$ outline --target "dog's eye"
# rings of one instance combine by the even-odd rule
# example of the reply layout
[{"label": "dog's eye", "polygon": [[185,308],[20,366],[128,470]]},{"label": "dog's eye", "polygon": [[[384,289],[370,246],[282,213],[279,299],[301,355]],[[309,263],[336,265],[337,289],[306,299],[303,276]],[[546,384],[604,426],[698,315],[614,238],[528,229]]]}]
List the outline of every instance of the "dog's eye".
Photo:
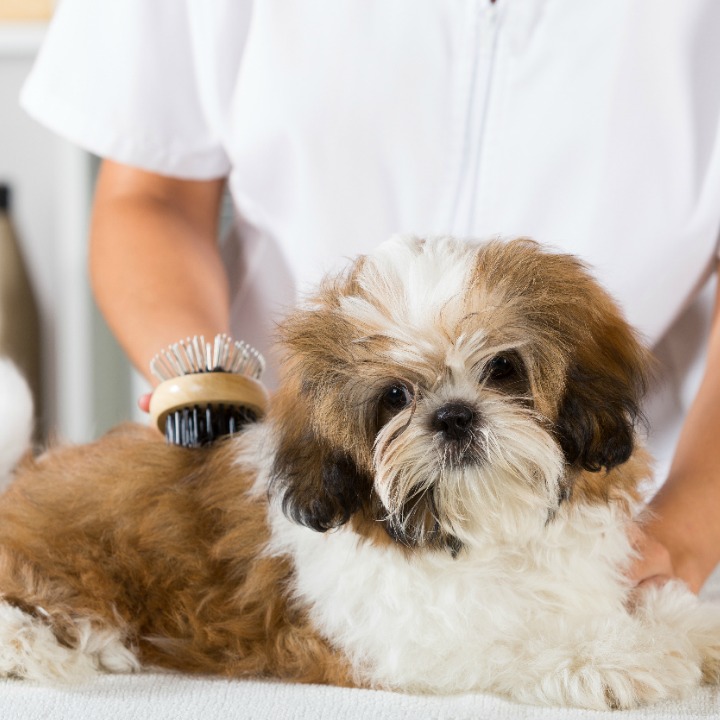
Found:
[{"label": "dog's eye", "polygon": [[485,365],[481,379],[483,386],[490,390],[502,393],[525,402],[530,402],[532,394],[528,372],[522,358],[516,351],[510,350],[495,356]]},{"label": "dog's eye", "polygon": [[504,355],[498,355],[491,359],[487,367],[486,376],[489,380],[496,381],[504,381],[515,377],[517,373],[515,363],[508,357]]},{"label": "dog's eye", "polygon": [[412,403],[413,396],[410,390],[404,384],[396,384],[387,388],[382,395],[382,403],[385,408],[393,413],[397,413]]}]

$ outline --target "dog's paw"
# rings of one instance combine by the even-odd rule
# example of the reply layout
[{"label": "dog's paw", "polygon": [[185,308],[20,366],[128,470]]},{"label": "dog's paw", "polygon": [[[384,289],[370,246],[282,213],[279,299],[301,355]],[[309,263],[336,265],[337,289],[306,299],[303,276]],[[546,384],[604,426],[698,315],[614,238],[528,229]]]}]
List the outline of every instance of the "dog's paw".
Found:
[{"label": "dog's paw", "polygon": [[691,633],[691,637],[701,656],[702,680],[704,684],[720,685],[720,605],[701,605],[698,609],[698,621]]},{"label": "dog's paw", "polygon": [[[702,680],[702,655],[686,627],[677,623],[687,618],[687,612],[669,615],[667,602],[653,605],[646,604],[638,614],[621,612],[603,617],[591,615],[581,620],[556,619],[550,635],[546,630],[536,637],[531,649],[535,662],[527,667],[526,682],[537,703],[592,709],[627,709],[681,697],[696,688]],[[532,702],[532,696],[517,698]]]},{"label": "dog's paw", "polygon": [[708,602],[699,599],[680,583],[669,583],[664,587],[650,589],[644,598],[640,610],[645,621],[656,626],[650,630],[654,633],[659,624],[669,627],[671,632],[678,636],[686,636],[697,654],[702,672],[702,682],[712,684],[720,684],[720,604]]},{"label": "dog's paw", "polygon": [[136,656],[131,649],[126,646],[122,640],[120,633],[116,628],[98,627],[88,620],[82,620],[76,625],[77,637],[76,650],[91,658],[97,670],[113,673],[128,673],[140,671],[141,666]]},{"label": "dog's paw", "polygon": [[88,619],[80,620],[73,628],[73,633],[76,637],[72,643],[60,642],[42,613],[31,615],[20,608],[0,600],[0,676],[48,682],[81,682],[102,671],[118,673],[132,672],[140,668],[136,657],[122,642],[117,629],[95,627]]},{"label": "dog's paw", "polygon": [[683,696],[699,684],[701,677],[701,671],[697,660],[680,652],[673,652],[660,658],[652,652],[641,656],[601,660],[597,658],[576,658],[544,677],[538,688],[538,699],[545,704],[604,710],[628,709]]},{"label": "dog's paw", "polygon": [[706,649],[702,665],[702,679],[704,684],[720,685],[720,645]]},{"label": "dog's paw", "polygon": [[41,681],[63,681],[82,680],[93,674],[96,670],[89,656],[59,643],[51,628],[42,619],[35,617],[8,603],[0,602],[0,676],[22,678]]}]

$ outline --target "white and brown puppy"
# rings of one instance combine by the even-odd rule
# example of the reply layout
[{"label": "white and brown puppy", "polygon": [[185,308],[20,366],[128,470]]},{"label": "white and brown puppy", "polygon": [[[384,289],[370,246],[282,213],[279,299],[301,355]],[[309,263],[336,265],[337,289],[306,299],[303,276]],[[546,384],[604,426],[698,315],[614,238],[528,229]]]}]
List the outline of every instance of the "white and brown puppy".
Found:
[{"label": "white and brown puppy", "polygon": [[0,673],[33,678],[76,678],[97,670],[128,671],[147,665],[236,676],[260,675],[295,680],[443,693],[483,689],[527,702],[592,707],[627,707],[678,695],[705,681],[717,682],[720,665],[720,609],[703,604],[677,583],[634,597],[622,573],[633,555],[626,531],[638,500],[637,485],[649,475],[647,456],[635,445],[635,425],[645,380],[646,354],[614,305],[575,258],[546,252],[529,240],[472,244],[449,239],[395,238],[325,283],[307,306],[291,315],[282,328],[284,378],[267,420],[206,451],[170,448],[148,428],[122,427],[90,446],[57,449],[20,464],[0,506]]}]

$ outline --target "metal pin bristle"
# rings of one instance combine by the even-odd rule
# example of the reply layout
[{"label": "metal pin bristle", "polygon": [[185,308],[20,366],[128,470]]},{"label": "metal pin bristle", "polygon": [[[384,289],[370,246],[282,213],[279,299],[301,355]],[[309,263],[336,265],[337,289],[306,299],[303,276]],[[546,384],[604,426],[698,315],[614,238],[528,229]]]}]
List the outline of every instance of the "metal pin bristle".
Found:
[{"label": "metal pin bristle", "polygon": [[185,374],[209,372],[226,372],[240,374],[259,380],[265,368],[265,361],[261,354],[246,343],[234,340],[226,334],[218,334],[212,343],[206,342],[203,336],[195,336],[171,345],[157,354],[150,363],[150,368],[153,375],[162,382]]}]

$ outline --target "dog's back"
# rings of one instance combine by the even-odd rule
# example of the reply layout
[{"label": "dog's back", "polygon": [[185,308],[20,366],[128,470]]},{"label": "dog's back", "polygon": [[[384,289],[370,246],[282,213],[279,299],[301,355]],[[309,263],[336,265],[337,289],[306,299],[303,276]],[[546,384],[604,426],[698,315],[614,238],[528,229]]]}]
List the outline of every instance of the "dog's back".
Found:
[{"label": "dog's back", "polygon": [[51,449],[36,458],[25,458],[15,470],[13,481],[0,503],[0,646],[24,636],[28,658],[0,653],[0,672],[44,679],[50,677],[77,678],[97,670],[126,671],[154,664],[184,671],[235,675],[284,675],[303,681],[347,683],[335,656],[288,597],[288,580],[293,571],[287,559],[268,556],[262,552],[269,538],[266,515],[267,495],[251,491],[257,473],[251,448],[263,432],[259,425],[241,436],[200,451],[168,446],[155,430],[128,423],[89,445]]}]

